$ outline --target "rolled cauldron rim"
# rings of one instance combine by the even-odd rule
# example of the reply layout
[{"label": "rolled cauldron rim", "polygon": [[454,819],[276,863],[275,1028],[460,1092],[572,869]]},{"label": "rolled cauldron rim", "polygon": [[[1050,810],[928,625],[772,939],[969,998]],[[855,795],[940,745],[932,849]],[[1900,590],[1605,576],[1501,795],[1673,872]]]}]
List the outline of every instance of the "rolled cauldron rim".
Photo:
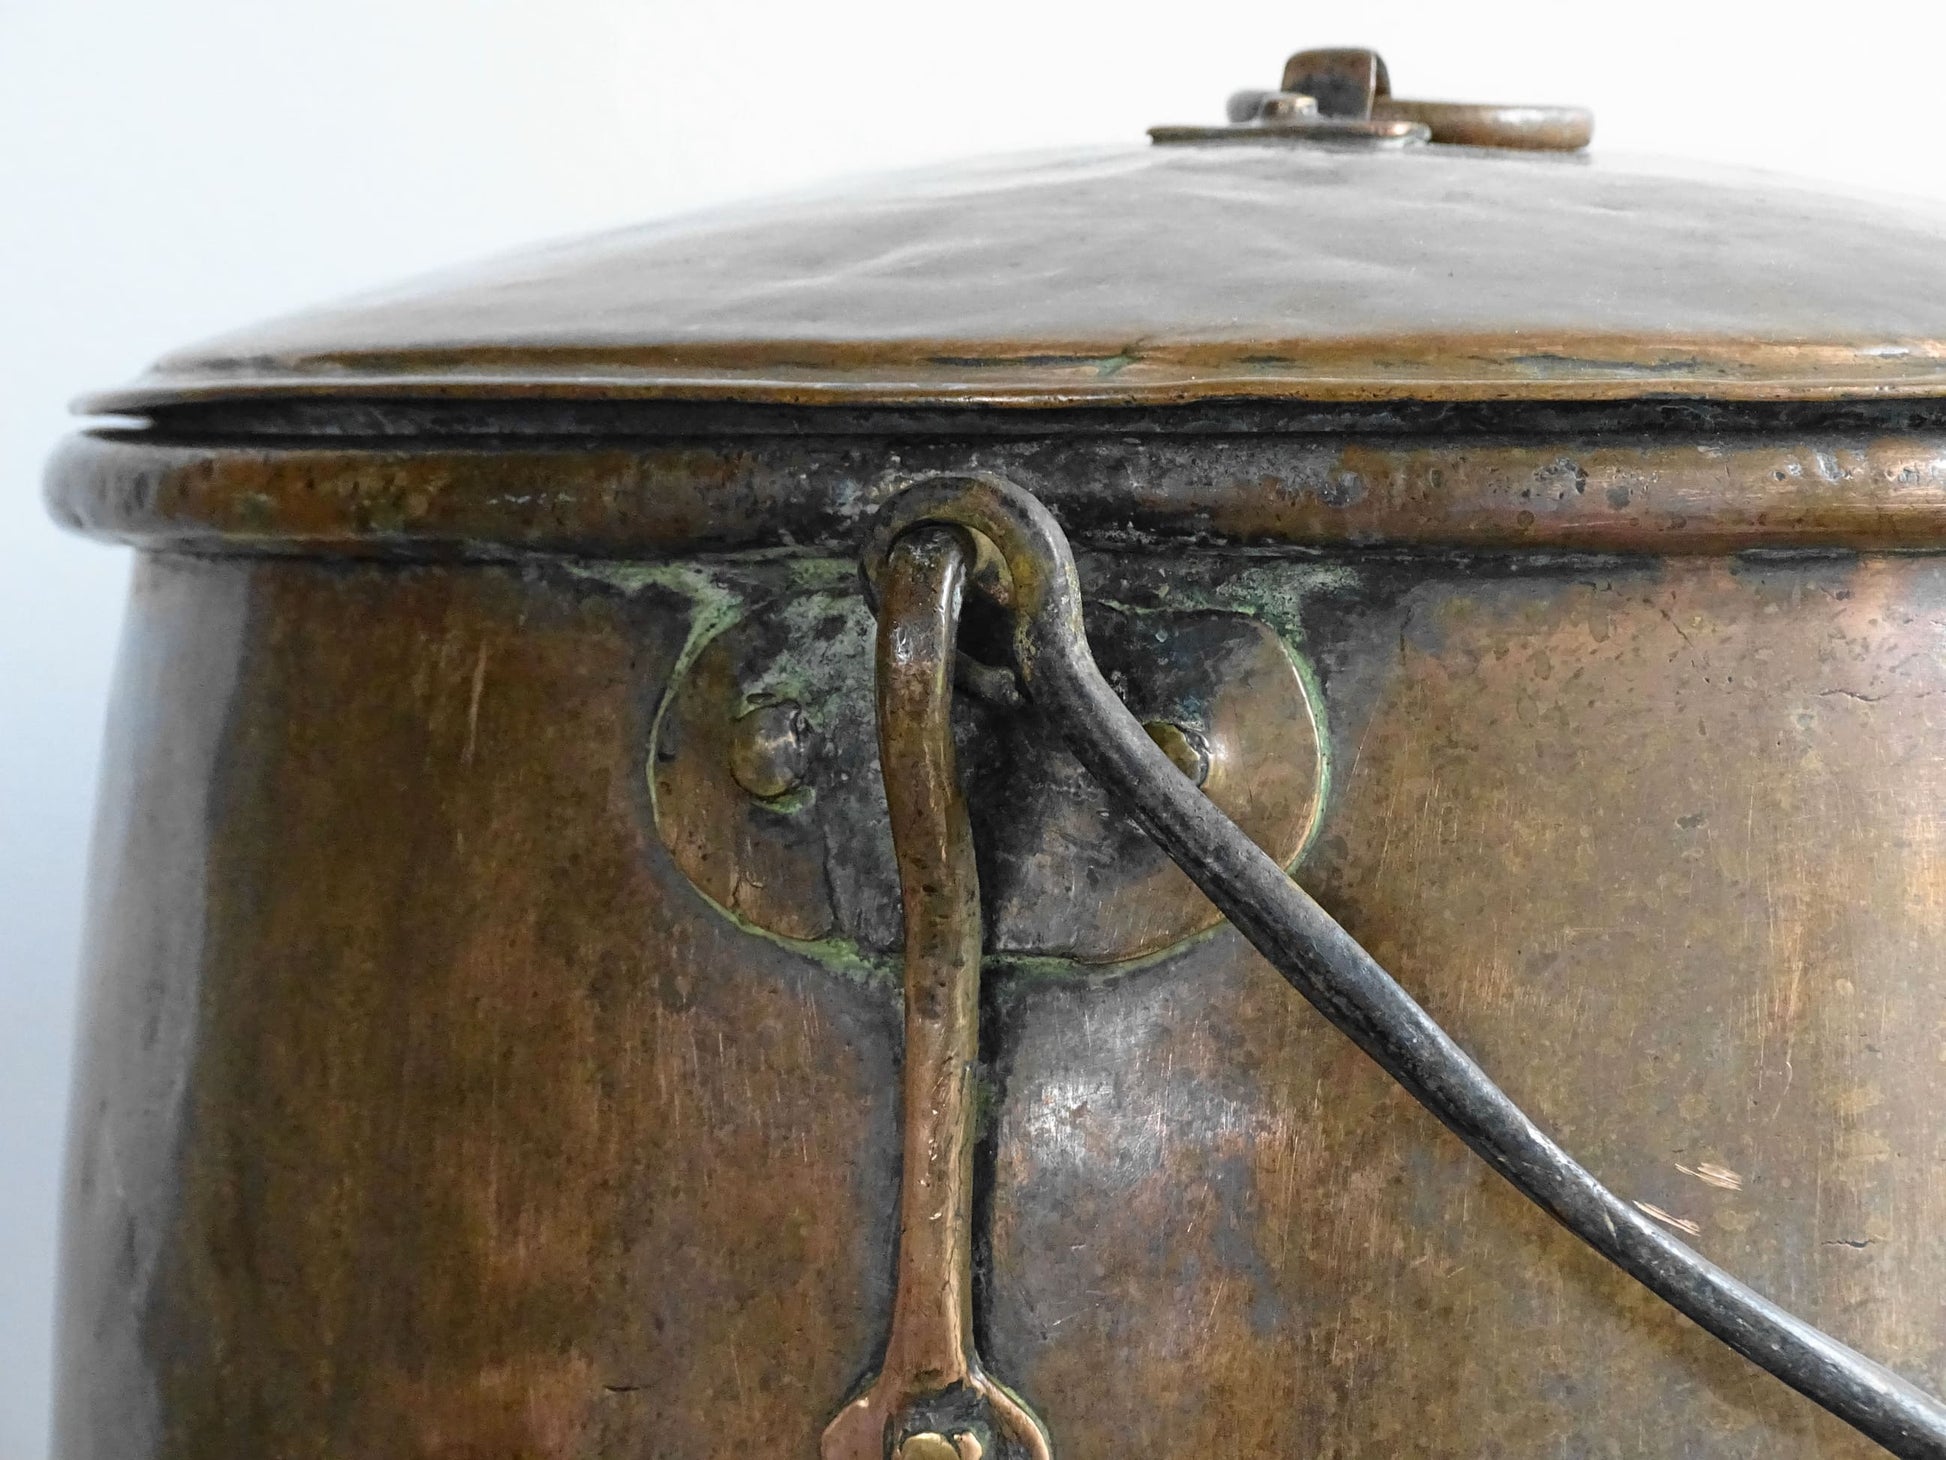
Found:
[{"label": "rolled cauldron rim", "polygon": [[1083,549],[1536,551],[1659,554],[1768,550],[1929,551],[1946,547],[1946,402],[1726,407],[1698,401],[1633,402],[1626,406],[1457,407],[1432,403],[1302,411],[1237,403],[1151,411],[1081,411],[1032,418],[978,411],[869,413],[670,407],[658,415],[620,401],[527,416],[319,400],[306,411],[159,413],[148,426],[91,430],[68,439],[48,466],[47,499],[56,521],[83,534],[162,550],[494,558],[534,553],[630,559],[757,551],[852,552],[879,506],[918,475],[1000,470],[1048,502]]}]

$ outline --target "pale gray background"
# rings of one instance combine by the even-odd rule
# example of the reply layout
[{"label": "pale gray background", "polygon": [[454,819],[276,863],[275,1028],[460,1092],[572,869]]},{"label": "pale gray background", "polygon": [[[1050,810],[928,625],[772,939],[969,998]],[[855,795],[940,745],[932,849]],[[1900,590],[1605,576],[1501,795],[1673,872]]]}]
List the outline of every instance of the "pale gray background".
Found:
[{"label": "pale gray background", "polygon": [[1216,119],[1229,90],[1274,84],[1285,53],[1305,44],[1373,44],[1386,52],[1401,94],[1488,100],[1583,101],[1598,111],[1598,149],[1688,154],[1946,198],[1938,84],[1946,19],[1940,0],[1864,0],[1813,7],[1790,0],[1389,0],[1381,5],[994,0],[948,7],[892,0],[717,4],[683,0],[0,0],[0,856],[0,1460],[36,1460],[45,1450],[55,1217],[91,787],[127,563],[124,552],[59,536],[44,522],[36,481],[72,393],[127,377],[164,348],[275,312],[521,243],[843,173],[1023,147],[1138,139],[1151,122]]}]

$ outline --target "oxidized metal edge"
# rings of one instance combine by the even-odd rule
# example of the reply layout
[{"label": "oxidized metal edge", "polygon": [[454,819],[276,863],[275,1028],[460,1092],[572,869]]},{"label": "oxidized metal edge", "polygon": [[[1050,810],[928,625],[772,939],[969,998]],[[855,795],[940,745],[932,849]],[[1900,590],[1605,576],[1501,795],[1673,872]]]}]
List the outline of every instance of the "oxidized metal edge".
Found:
[{"label": "oxidized metal edge", "polygon": [[[656,829],[678,868],[723,917],[791,943],[846,946],[869,960],[894,953],[903,937],[892,826],[881,769],[888,761],[873,737],[872,616],[853,575],[776,574],[790,587],[762,591],[740,574],[691,565],[697,603],[710,602],[708,635],[688,652],[659,703],[646,755]],[[958,700],[959,774],[972,815],[987,946],[992,953],[1101,968],[1151,958],[1214,926],[1216,910],[1133,823],[1113,814],[1097,784],[1035,717],[972,693]],[[1193,583],[1176,582],[1164,608],[1126,581],[1088,611],[1088,629],[1100,663],[1161,743],[1173,739],[1201,789],[1282,865],[1295,865],[1317,830],[1327,781],[1326,734],[1295,646],[1267,620],[1207,602]]]},{"label": "oxidized metal edge", "polygon": [[69,439],[48,467],[48,500],[57,521],[87,535],[172,550],[491,558],[531,552],[623,557],[771,549],[848,549],[873,511],[916,474],[1003,471],[1048,503],[1080,546],[1133,550],[1165,544],[1276,548],[1536,549],[1670,554],[1770,549],[1931,549],[1946,543],[1946,432],[1857,425],[1822,430],[1615,432],[1499,437],[1384,434],[1058,434],[1009,440],[905,440],[878,435],[500,445],[164,444],[131,433],[91,432]]}]

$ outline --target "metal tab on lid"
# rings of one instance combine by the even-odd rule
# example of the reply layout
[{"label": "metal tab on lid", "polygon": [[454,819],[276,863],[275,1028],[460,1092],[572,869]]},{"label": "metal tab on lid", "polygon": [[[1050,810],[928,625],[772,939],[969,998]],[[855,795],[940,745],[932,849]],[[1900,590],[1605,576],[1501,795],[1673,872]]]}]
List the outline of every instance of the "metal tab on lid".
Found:
[{"label": "metal tab on lid", "polygon": [[1278,91],[1238,91],[1228,101],[1228,126],[1162,126],[1149,129],[1157,144],[1228,142],[1344,142],[1398,146],[1431,143],[1546,151],[1577,151],[1587,146],[1593,133],[1593,113],[1581,107],[1464,103],[1393,98],[1387,66],[1375,51],[1358,47],[1302,50],[1288,59]]}]

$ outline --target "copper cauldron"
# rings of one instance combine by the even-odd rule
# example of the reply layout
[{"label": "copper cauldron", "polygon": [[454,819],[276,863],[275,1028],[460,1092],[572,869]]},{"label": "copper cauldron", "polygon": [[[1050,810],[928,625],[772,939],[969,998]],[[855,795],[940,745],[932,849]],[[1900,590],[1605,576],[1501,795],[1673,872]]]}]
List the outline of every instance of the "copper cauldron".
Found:
[{"label": "copper cauldron", "polygon": [[653,226],[270,325],[177,355],[86,408],[138,421],[76,436],[51,467],[52,507],[69,526],[141,549],[110,735],[67,1204],[58,1442],[63,1460],[716,1460],[1718,1457],[1946,1455],[1946,1148],[1946,222],[1763,179],[1604,165],[1577,110],[1401,102],[1370,52],[1305,52],[1222,126],[1159,128],[1149,147],[974,166]]}]

